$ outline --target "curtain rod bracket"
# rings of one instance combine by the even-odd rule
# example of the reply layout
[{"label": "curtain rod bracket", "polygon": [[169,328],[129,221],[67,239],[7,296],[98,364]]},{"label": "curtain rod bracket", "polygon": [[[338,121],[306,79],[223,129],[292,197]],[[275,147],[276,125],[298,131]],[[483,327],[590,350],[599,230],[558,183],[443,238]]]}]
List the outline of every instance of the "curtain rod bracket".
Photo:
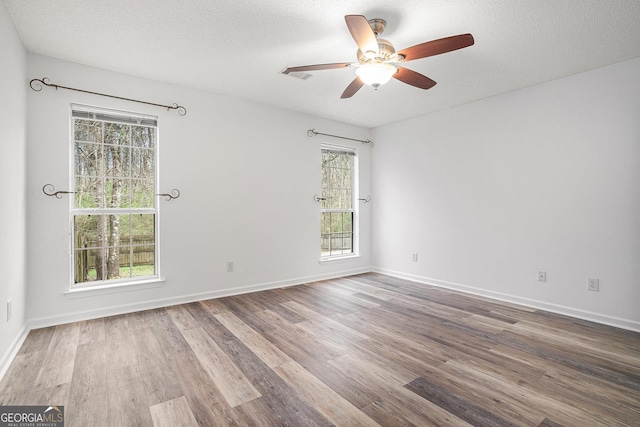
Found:
[{"label": "curtain rod bracket", "polygon": [[318,135],[328,136],[331,137],[360,142],[364,144],[368,144],[372,147],[374,146],[374,142],[368,139],[366,140],[357,139],[353,138],[334,135],[318,132],[314,129],[309,129],[307,132],[308,136],[311,137]]},{"label": "curtain rod bracket", "polygon": [[180,195],[180,191],[177,189],[173,189],[170,193],[156,194],[156,196],[166,197],[166,200],[169,201],[175,199],[177,199]]},{"label": "curtain rod bracket", "polygon": [[63,194],[74,194],[74,192],[68,191],[55,191],[55,189],[54,185],[50,184],[45,184],[42,189],[43,193],[48,196],[55,197],[58,199],[61,199]]},{"label": "curtain rod bracket", "polygon": [[167,108],[167,110],[177,110],[178,114],[182,116],[185,116],[187,112],[186,108],[175,103],[171,105],[166,105],[117,96],[111,95],[80,89],[58,85],[49,82],[49,77],[44,77],[41,79],[32,79],[29,84],[32,90],[39,92],[43,90],[43,86],[53,87],[57,90],[58,88],[96,95],[107,97],[149,105]]}]

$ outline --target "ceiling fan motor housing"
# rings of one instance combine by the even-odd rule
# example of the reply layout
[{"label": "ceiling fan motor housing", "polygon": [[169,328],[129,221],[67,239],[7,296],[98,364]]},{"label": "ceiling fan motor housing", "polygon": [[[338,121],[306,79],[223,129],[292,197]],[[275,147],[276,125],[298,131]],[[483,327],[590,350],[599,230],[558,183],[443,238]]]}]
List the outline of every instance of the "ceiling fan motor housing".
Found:
[{"label": "ceiling fan motor housing", "polygon": [[357,52],[357,57],[360,64],[364,64],[368,62],[393,62],[402,59],[395,55],[395,49],[392,43],[385,39],[379,38],[379,37],[385,30],[387,23],[384,19],[376,18],[367,21],[375,36],[378,46],[378,51],[376,56],[369,52],[363,52],[359,49]]},{"label": "ceiling fan motor housing", "polygon": [[391,61],[395,59],[394,57],[395,49],[392,43],[385,39],[377,38],[378,48],[378,54],[372,57],[371,54],[367,55],[367,54],[358,49],[357,54],[358,61],[363,64],[371,60],[384,61]]}]

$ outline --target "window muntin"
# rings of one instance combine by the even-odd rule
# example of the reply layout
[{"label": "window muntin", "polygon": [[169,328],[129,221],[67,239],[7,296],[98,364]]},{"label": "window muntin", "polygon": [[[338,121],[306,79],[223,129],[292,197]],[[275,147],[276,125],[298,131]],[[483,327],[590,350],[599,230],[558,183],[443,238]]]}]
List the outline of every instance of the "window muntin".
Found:
[{"label": "window muntin", "polygon": [[156,184],[157,176],[157,118],[152,117],[76,105],[72,105],[71,115],[73,162],[73,186],[74,195],[71,207],[73,286],[81,286],[122,282],[158,277]]},{"label": "window muntin", "polygon": [[333,147],[323,146],[321,152],[321,185],[322,189],[321,204],[321,258],[329,258],[355,254],[355,217],[356,213],[354,207],[355,194],[354,185],[356,162],[357,158],[355,150],[341,147]]}]

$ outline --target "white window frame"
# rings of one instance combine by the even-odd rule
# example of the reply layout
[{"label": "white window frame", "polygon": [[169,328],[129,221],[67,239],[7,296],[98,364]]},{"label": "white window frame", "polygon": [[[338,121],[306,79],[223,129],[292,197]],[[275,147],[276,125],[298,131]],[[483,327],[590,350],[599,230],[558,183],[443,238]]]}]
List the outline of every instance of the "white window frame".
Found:
[{"label": "white window frame", "polygon": [[[329,144],[322,144],[320,148],[320,157],[322,160],[322,152],[326,150],[338,152],[351,153],[353,156],[353,163],[351,185],[351,209],[339,209],[323,208],[321,199],[320,208],[321,217],[323,212],[348,212],[352,213],[352,251],[349,253],[323,255],[322,250],[322,243],[320,249],[320,262],[343,260],[360,256],[359,255],[359,205],[358,201],[359,197],[359,156],[358,149],[353,147]],[[321,238],[322,240],[322,230],[320,230]],[[321,193],[325,189],[321,188]]]},{"label": "white window frame", "polygon": [[[106,116],[155,121],[156,136],[154,150],[153,207],[145,208],[76,208],[73,193],[69,199],[70,261],[70,291],[64,293],[70,296],[79,291],[102,291],[124,286],[141,285],[145,287],[163,282],[160,278],[160,247],[159,234],[160,213],[158,200],[159,162],[159,132],[158,117],[145,114],[73,103],[70,107],[70,186],[72,192],[76,192],[75,159],[75,149],[74,111],[83,111],[94,112]],[[108,214],[155,214],[154,229],[154,275],[90,281],[76,283],[75,272],[76,265],[75,254],[75,215],[88,215]]]}]

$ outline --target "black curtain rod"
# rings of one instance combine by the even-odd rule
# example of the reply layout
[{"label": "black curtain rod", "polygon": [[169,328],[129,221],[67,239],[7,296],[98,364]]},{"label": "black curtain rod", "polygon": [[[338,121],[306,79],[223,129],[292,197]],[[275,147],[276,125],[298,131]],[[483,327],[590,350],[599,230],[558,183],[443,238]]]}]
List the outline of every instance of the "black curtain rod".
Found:
[{"label": "black curtain rod", "polygon": [[308,129],[307,133],[309,137],[312,137],[316,135],[320,135],[349,140],[363,143],[364,144],[368,144],[372,147],[374,146],[373,141],[367,139],[367,140],[356,139],[354,138],[346,137],[318,132],[314,129]]},{"label": "black curtain rod", "polygon": [[187,111],[186,108],[175,103],[171,105],[166,105],[122,97],[100,93],[86,90],[63,86],[51,83],[49,83],[48,77],[44,77],[41,79],[32,79],[29,84],[32,90],[37,91],[41,91],[44,85],[49,87],[53,87],[57,90],[58,88],[102,96],[149,105],[167,108],[167,110],[177,110],[178,114],[182,116],[186,115]]}]

